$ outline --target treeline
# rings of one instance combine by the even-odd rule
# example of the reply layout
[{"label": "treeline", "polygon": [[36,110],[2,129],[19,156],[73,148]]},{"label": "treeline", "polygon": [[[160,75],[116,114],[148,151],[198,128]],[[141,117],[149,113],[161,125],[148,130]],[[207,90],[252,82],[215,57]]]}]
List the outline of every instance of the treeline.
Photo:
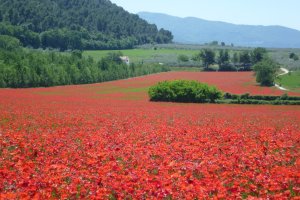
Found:
[{"label": "treeline", "polygon": [[[267,49],[259,47],[253,50],[249,51],[247,50],[230,52],[228,49],[224,49],[216,50],[207,48],[202,50],[190,57],[186,55],[182,54],[177,57],[178,61],[182,63],[189,62],[191,60],[198,63],[203,66],[205,71],[212,71],[216,70],[223,71],[248,71],[252,70],[252,66],[260,62],[267,57]],[[218,65],[218,68],[216,69],[211,68],[212,65]]]},{"label": "treeline", "polygon": [[19,39],[24,46],[30,46],[36,48],[57,48],[61,50],[72,49],[122,49],[131,48],[136,45],[151,43],[168,43],[172,41],[173,37],[170,31],[162,29],[158,30],[156,26],[149,24],[144,20],[139,18],[137,15],[131,14],[107,0],[45,0],[41,1],[31,0],[0,0],[0,34],[13,36]]},{"label": "treeline", "polygon": [[111,53],[104,58],[97,62],[90,57],[86,58],[82,56],[82,52],[78,50],[73,51],[70,53],[63,53],[52,51],[48,51],[32,50],[20,47],[20,42],[15,38],[8,36],[0,36],[0,87],[24,88],[27,87],[45,87],[59,85],[80,84],[100,82],[126,78],[165,71],[169,71],[169,68],[159,65],[148,65],[136,64],[127,65],[120,60],[121,53]]}]

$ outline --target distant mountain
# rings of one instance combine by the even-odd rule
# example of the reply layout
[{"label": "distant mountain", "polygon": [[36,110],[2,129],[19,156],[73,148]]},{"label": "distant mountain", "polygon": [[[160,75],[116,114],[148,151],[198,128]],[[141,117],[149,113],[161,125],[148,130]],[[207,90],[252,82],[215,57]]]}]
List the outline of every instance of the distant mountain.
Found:
[{"label": "distant mountain", "polygon": [[282,26],[264,26],[242,25],[237,25],[229,23],[214,21],[210,21],[192,17],[182,18],[172,16],[164,14],[144,12],[140,12],[138,15],[150,23],[156,24],[159,28],[163,28],[171,31],[174,36],[174,42],[199,44],[208,43],[214,41],[225,42],[227,45],[232,43],[236,46],[263,47],[294,48],[300,48],[300,31]]},{"label": "distant mountain", "polygon": [[0,35],[10,35],[16,37],[26,46],[59,48],[63,50],[68,49],[104,49],[129,48],[135,45],[155,42],[160,43],[169,43],[172,39],[172,34],[168,31],[162,29],[158,30],[156,26],[148,23],[137,15],[128,12],[107,0],[0,0]]}]

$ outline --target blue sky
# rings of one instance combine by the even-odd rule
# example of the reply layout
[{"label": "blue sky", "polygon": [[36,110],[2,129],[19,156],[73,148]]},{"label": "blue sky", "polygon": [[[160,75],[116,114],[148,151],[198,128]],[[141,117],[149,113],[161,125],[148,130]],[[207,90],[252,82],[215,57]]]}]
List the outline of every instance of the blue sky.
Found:
[{"label": "blue sky", "polygon": [[222,21],[238,24],[261,25],[280,25],[300,30],[300,0],[112,0],[110,1],[122,7],[126,10],[132,13],[136,13],[142,11],[156,12],[168,14],[180,17],[196,17],[209,20]]}]

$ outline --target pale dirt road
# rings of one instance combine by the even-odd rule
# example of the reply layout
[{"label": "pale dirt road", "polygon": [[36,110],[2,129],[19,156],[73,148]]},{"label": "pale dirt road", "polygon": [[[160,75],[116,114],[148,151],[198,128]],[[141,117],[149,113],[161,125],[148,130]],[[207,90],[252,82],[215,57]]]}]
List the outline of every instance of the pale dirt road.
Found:
[{"label": "pale dirt road", "polygon": [[[289,70],[285,68],[281,68],[279,69],[283,71],[281,74],[277,75],[277,77],[280,76],[284,75],[289,73]],[[287,91],[289,90],[285,88],[280,86],[279,85],[275,83],[275,87],[276,87],[281,90]]]}]

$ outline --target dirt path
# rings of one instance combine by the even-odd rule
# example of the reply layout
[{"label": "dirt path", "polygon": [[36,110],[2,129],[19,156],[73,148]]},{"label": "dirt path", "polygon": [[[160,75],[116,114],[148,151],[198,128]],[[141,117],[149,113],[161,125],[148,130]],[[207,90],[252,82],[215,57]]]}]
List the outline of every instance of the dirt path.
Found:
[{"label": "dirt path", "polygon": [[[283,72],[280,74],[276,76],[278,77],[289,73],[289,70],[285,68],[280,68]],[[280,86],[279,85],[275,83],[275,87],[276,87],[281,90],[287,91],[289,90],[285,88]]]}]

